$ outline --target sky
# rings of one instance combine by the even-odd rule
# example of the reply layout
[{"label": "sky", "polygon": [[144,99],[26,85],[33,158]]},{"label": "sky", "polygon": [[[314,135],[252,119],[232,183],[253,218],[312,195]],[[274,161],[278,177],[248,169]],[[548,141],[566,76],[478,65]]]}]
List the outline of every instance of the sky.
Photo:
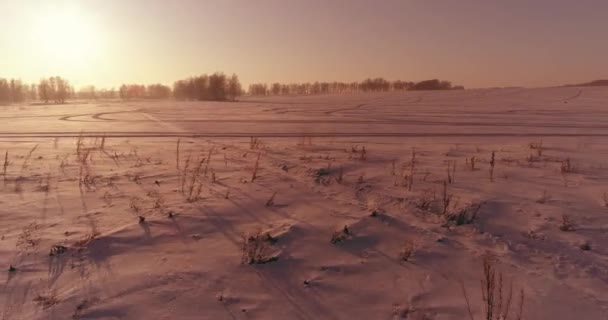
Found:
[{"label": "sky", "polygon": [[436,78],[444,79],[469,87],[517,86],[548,86],[584,82],[608,77],[608,0],[273,0],[0,0],[0,77],[21,79],[27,82],[35,82],[42,77],[61,75],[77,86],[92,85],[109,88],[124,83],[172,83],[176,80],[199,74],[220,71],[230,74],[236,73],[244,84],[260,82],[353,81],[373,77],[414,81]]}]

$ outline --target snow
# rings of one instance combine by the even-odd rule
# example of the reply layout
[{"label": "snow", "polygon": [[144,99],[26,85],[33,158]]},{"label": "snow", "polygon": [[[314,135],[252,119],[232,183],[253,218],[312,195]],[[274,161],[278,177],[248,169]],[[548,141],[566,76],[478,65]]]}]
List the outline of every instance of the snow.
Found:
[{"label": "snow", "polygon": [[[9,319],[469,319],[462,282],[476,319],[484,319],[480,285],[483,257],[491,253],[504,277],[504,288],[513,282],[513,299],[509,319],[516,319],[520,288],[525,292],[523,319],[607,319],[608,310],[608,193],[607,88],[566,87],[533,89],[515,88],[454,91],[331,95],[292,97],[247,97],[238,102],[106,101],[63,105],[1,106],[0,163],[8,150],[8,166],[0,184],[0,315]],[[267,264],[243,264],[243,239],[257,233],[270,235],[276,242],[262,240]],[[445,217],[467,209],[468,216],[479,206],[475,219],[459,226]],[[450,204],[443,214],[443,193],[449,165],[456,163],[451,183],[446,183]],[[413,255],[405,262],[400,255],[406,242],[415,245]],[[333,233],[343,231],[349,229],[342,242],[331,243]],[[572,222],[572,231],[561,231],[564,215]],[[494,182],[490,177],[491,151],[495,152]],[[49,256],[53,246],[64,246],[66,251]],[[258,153],[260,157],[256,179],[252,179]],[[410,179],[413,150],[415,154],[414,176]],[[266,204],[276,191],[272,205]]]}]

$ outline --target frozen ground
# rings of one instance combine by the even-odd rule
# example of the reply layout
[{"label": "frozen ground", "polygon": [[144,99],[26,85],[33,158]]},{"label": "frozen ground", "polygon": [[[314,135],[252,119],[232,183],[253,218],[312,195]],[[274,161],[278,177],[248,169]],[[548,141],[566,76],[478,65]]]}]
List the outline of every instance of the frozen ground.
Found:
[{"label": "frozen ground", "polygon": [[[503,304],[494,308],[505,311],[512,282],[512,301],[508,319],[517,319],[521,288],[524,292],[523,319],[607,319],[608,311],[608,88],[507,89],[261,98],[247,98],[237,103],[159,102],[101,102],[84,104],[0,107],[0,163],[8,150],[7,164],[0,169],[0,319],[469,319],[464,287],[475,319],[484,319],[480,285],[483,257],[492,254],[503,277]],[[260,234],[261,264],[243,263],[244,239]],[[492,178],[490,173],[492,152],[496,155]],[[413,247],[406,262],[402,251]],[[332,244],[332,236],[345,238]]]}]

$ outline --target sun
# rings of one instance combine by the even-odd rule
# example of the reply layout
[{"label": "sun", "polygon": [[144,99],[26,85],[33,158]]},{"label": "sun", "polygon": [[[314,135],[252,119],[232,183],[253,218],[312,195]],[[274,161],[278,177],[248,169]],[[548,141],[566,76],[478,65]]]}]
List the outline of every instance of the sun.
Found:
[{"label": "sun", "polygon": [[92,18],[77,8],[59,7],[48,7],[33,16],[33,20],[31,25],[32,37],[31,49],[36,51],[34,53],[49,63],[55,64],[56,67],[62,68],[79,67],[93,62],[99,55],[102,49],[102,34]]}]

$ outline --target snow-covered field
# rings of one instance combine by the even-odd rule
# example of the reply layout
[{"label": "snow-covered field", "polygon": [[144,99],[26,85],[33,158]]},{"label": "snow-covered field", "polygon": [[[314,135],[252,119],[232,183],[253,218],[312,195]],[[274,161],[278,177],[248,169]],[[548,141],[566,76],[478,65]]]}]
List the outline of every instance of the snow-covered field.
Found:
[{"label": "snow-covered field", "polygon": [[486,319],[482,295],[483,261],[495,261],[494,318],[509,309],[507,319],[517,319],[523,299],[523,319],[608,319],[608,88],[572,88],[461,90],[457,91],[253,98],[234,103],[164,102],[102,102],[64,105],[0,106],[0,248],[0,319],[470,319],[467,302],[475,319]]}]

